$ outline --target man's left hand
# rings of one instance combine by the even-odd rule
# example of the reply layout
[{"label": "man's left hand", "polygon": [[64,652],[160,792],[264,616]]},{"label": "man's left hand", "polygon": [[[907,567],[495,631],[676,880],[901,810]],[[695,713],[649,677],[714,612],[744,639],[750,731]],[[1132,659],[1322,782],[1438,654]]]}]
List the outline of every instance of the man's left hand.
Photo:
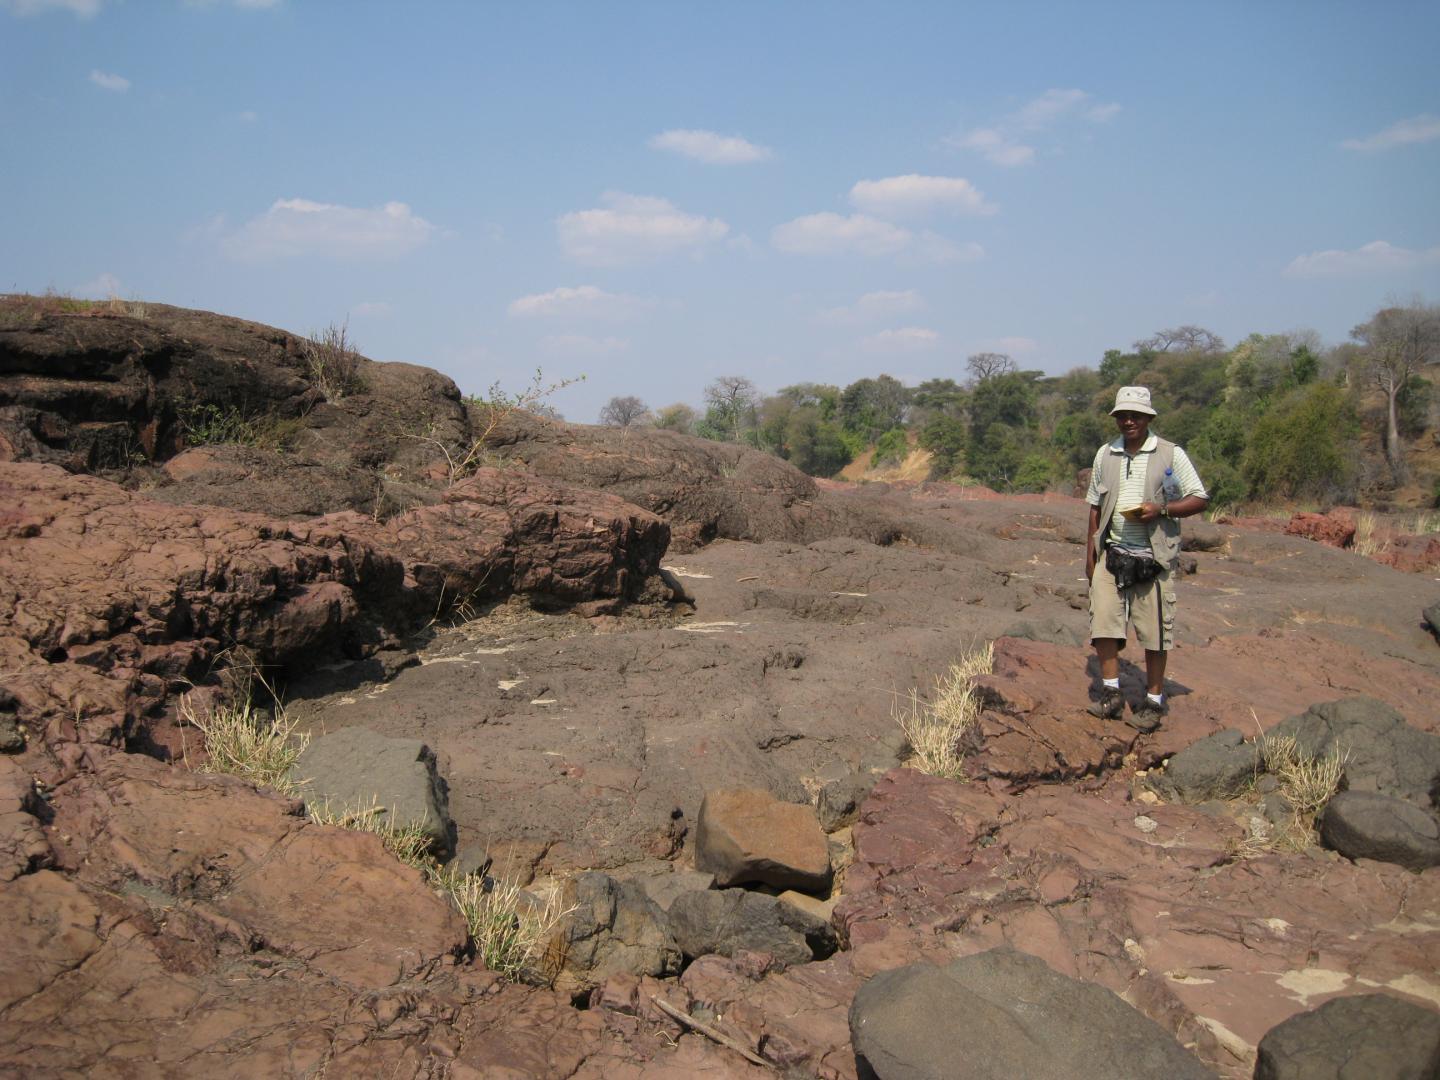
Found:
[{"label": "man's left hand", "polygon": [[1138,519],[1143,523],[1149,523],[1162,515],[1162,506],[1148,501],[1141,504]]}]

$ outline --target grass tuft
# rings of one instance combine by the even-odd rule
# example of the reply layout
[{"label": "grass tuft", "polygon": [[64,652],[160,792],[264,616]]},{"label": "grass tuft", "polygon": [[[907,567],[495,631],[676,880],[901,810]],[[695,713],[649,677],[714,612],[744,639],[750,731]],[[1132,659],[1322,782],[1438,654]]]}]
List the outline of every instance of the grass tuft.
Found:
[{"label": "grass tuft", "polygon": [[1340,790],[1349,753],[1335,747],[1322,756],[1308,754],[1300,749],[1295,738],[1289,735],[1265,735],[1261,743],[1261,760],[1265,771],[1279,782],[1278,794],[1291,806],[1291,820],[1276,824],[1258,815],[1252,816],[1247,823],[1247,835],[1238,845],[1235,854],[1240,858],[1253,858],[1277,850],[1303,851],[1317,841],[1315,823],[1324,806]]},{"label": "grass tuft", "polygon": [[384,846],[401,862],[416,869],[428,871],[435,865],[430,855],[432,840],[418,821],[397,823],[392,808],[381,807],[373,797],[370,806],[360,809],[333,809],[328,799],[320,804],[306,803],[306,812],[310,820],[316,824],[372,833],[380,838]]},{"label": "grass tuft", "polygon": [[964,741],[967,734],[976,724],[981,708],[973,684],[974,677],[993,671],[993,642],[969,651],[943,675],[937,678],[931,694],[926,700],[914,688],[895,706],[894,715],[914,752],[910,764],[924,773],[955,779],[962,778],[965,752]]},{"label": "grass tuft", "polygon": [[523,981],[548,985],[553,983],[559,965],[547,953],[554,931],[575,908],[562,908],[561,889],[553,889],[543,901],[532,900],[515,881],[488,879],[480,875],[461,874],[447,868],[432,871],[432,880],[454,903],[465,919],[478,956],[488,969],[513,982]]},{"label": "grass tuft", "polygon": [[207,711],[196,710],[190,694],[180,696],[178,707],[182,722],[201,732],[208,758],[198,771],[238,776],[258,786],[265,786],[294,797],[297,789],[290,772],[309,741],[309,735],[295,735],[296,721],[288,717],[277,700],[272,713],[256,707],[248,693],[237,699],[214,706]]},{"label": "grass tuft", "polygon": [[336,401],[348,395],[362,392],[367,388],[361,370],[361,355],[348,335],[348,322],[340,324],[332,323],[322,330],[310,333],[305,348],[305,357],[312,383],[323,393],[327,400]]}]

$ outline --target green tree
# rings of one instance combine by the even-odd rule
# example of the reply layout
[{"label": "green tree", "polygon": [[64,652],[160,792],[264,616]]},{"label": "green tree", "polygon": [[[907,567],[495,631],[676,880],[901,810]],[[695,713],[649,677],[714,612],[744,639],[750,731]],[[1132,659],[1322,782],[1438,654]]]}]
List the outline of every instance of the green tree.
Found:
[{"label": "green tree", "polygon": [[1356,465],[1355,442],[1358,424],[1352,405],[1342,390],[1329,384],[1315,383],[1290,392],[1259,418],[1251,432],[1241,468],[1251,496],[1265,501],[1297,499],[1338,500],[1351,498]]},{"label": "green tree", "polygon": [[909,451],[909,447],[906,432],[903,428],[896,427],[882,434],[877,441],[871,460],[871,467],[875,468],[887,464],[898,464],[903,462]]},{"label": "green tree", "polygon": [[1136,376],[1147,364],[1149,357],[1145,355],[1136,353],[1124,354],[1114,348],[1106,351],[1099,367],[1099,375],[1104,387],[1113,387],[1133,384]]},{"label": "green tree", "polygon": [[888,375],[883,374],[875,378],[865,378],[848,385],[841,394],[839,409],[840,422],[847,430],[862,436],[868,441],[873,440],[885,431],[903,424],[909,401],[909,392],[900,381]]},{"label": "green tree", "polygon": [[958,469],[964,452],[967,434],[965,424],[958,417],[942,414],[931,417],[921,430],[918,439],[919,445],[932,453],[931,477],[938,479],[948,477]]}]

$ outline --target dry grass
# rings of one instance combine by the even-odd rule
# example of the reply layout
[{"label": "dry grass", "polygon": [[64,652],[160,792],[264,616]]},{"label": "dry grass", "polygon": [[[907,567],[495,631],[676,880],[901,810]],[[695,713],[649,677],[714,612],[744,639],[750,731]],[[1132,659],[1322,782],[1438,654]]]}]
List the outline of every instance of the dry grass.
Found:
[{"label": "dry grass", "polygon": [[1261,759],[1264,770],[1279,782],[1278,794],[1292,807],[1290,820],[1277,824],[1257,815],[1251,817],[1247,824],[1247,837],[1237,846],[1236,855],[1241,858],[1252,858],[1277,850],[1301,851],[1313,845],[1317,839],[1315,821],[1325,805],[1340,789],[1349,753],[1337,747],[1320,756],[1304,753],[1290,735],[1265,735],[1261,743]]},{"label": "dry grass", "polygon": [[179,699],[178,709],[182,722],[201,732],[208,759],[198,768],[201,772],[238,776],[258,786],[266,786],[287,795],[296,795],[296,787],[290,772],[309,741],[309,735],[295,733],[296,721],[288,717],[282,705],[277,701],[272,712],[255,707],[250,694],[246,693],[203,712],[194,707],[192,695],[186,694]]},{"label": "dry grass", "polygon": [[312,383],[332,402],[350,394],[362,392],[366,387],[361,371],[361,355],[348,335],[348,322],[341,324],[332,323],[322,330],[310,333],[305,349],[305,356]]},{"label": "dry grass", "polygon": [[1383,551],[1388,544],[1377,540],[1375,536],[1377,521],[1375,513],[1365,512],[1358,515],[1356,523],[1356,529],[1351,547],[1356,554],[1369,558]]},{"label": "dry grass", "polygon": [[385,847],[401,862],[418,869],[427,870],[434,866],[430,854],[432,840],[418,821],[397,822],[392,808],[381,807],[373,797],[371,804],[364,808],[334,810],[328,799],[320,804],[306,804],[306,812],[311,821],[317,824],[373,833],[380,838]]},{"label": "dry grass", "polygon": [[958,779],[964,776],[965,737],[978,721],[980,705],[972,683],[976,676],[993,671],[993,642],[967,651],[944,675],[937,678],[929,699],[923,698],[914,688],[895,707],[894,714],[913,752],[910,765],[928,774]]},{"label": "dry grass", "polygon": [[513,880],[497,880],[440,869],[432,873],[432,881],[447,894],[465,919],[478,956],[488,969],[513,982],[522,981],[550,985],[558,972],[558,958],[546,955],[553,933],[574,908],[562,908],[562,889],[553,889],[543,901],[532,900]]}]

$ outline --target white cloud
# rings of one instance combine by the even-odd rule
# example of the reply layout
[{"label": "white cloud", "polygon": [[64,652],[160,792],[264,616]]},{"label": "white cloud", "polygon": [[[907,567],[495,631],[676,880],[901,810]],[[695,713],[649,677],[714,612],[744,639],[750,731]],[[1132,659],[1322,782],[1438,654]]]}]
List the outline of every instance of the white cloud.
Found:
[{"label": "white cloud", "polygon": [[1377,240],[1351,251],[1339,250],[1324,250],[1298,256],[1289,263],[1283,272],[1284,276],[1296,278],[1367,276],[1415,269],[1440,264],[1440,246],[1417,251],[1394,246],[1385,241]]},{"label": "white cloud", "polygon": [[0,0],[0,7],[19,17],[36,15],[55,10],[69,11],[81,18],[91,18],[99,12],[105,0]]},{"label": "white cloud", "polygon": [[544,352],[555,355],[590,357],[596,357],[612,355],[626,351],[629,347],[630,341],[614,337],[598,338],[575,334],[546,336],[540,340],[540,347]]},{"label": "white cloud", "polygon": [[925,214],[937,210],[946,210],[975,215],[993,214],[997,209],[965,178],[928,176],[909,174],[876,180],[863,180],[856,183],[850,191],[850,202],[860,210],[887,217],[900,217]]},{"label": "white cloud", "polygon": [[768,159],[772,154],[768,148],[752,143],[740,136],[725,136],[706,130],[672,129],[652,137],[648,143],[651,148],[668,151],[709,164],[746,164]]},{"label": "white cloud", "polygon": [[681,253],[701,254],[707,245],[724,238],[730,227],[723,221],[685,213],[663,198],[630,195],[622,192],[606,192],[601,200],[607,207],[566,213],[555,221],[562,252],[573,261],[593,266],[620,266],[649,261]]},{"label": "white cloud", "polygon": [[407,204],[393,201],[376,208],[357,208],[298,199],[278,199],[269,209],[221,239],[221,250],[233,259],[256,261],[302,256],[317,256],[339,258],[383,258],[404,254],[424,244],[436,230],[432,224],[412,212]]},{"label": "white cloud", "polygon": [[861,214],[844,217],[830,211],[796,218],[772,229],[771,242],[775,248],[788,254],[827,255],[856,253],[872,257],[897,254],[914,243],[914,234],[907,229]]},{"label": "white cloud", "polygon": [[1410,144],[1427,142],[1440,138],[1440,118],[1429,114],[1422,114],[1414,117],[1398,121],[1379,132],[1364,138],[1344,140],[1340,145],[1346,149],[1364,152],[1376,152]]},{"label": "white cloud", "polygon": [[593,285],[584,285],[576,287],[559,287],[546,293],[523,296],[511,302],[506,310],[511,317],[583,318],[615,320],[630,318],[653,302],[640,297],[607,292]]},{"label": "white cloud", "polygon": [[349,314],[360,317],[387,317],[393,312],[392,304],[387,301],[364,301],[353,306],[350,310]]},{"label": "white cloud", "polygon": [[89,81],[101,88],[110,92],[121,93],[128,91],[131,86],[130,80],[120,75],[106,72],[94,68],[89,75]]},{"label": "white cloud", "polygon": [[867,337],[861,341],[861,347],[870,352],[911,352],[927,350],[933,348],[938,344],[940,336],[935,330],[919,327],[904,327],[895,329],[888,329]]},{"label": "white cloud", "polygon": [[946,137],[942,143],[953,148],[976,152],[992,163],[1007,168],[1033,163],[1037,152],[1028,140],[1038,133],[1077,121],[1092,124],[1108,123],[1122,110],[1118,103],[1098,103],[1089,92],[1073,89],[1050,89],[994,124],[973,129],[965,133]]},{"label": "white cloud", "polygon": [[920,294],[914,290],[898,291],[875,291],[861,295],[853,305],[825,309],[819,312],[817,317],[822,321],[836,323],[847,323],[872,320],[923,309],[925,304]]},{"label": "white cloud", "polygon": [[83,298],[109,299],[120,296],[121,282],[116,276],[108,272],[103,272],[94,279],[77,287],[76,294]]},{"label": "white cloud", "polygon": [[1032,163],[1035,154],[1033,147],[1021,143],[993,128],[978,128],[962,136],[952,136],[945,139],[946,144],[958,149],[975,150],[991,163],[1009,167]]}]

